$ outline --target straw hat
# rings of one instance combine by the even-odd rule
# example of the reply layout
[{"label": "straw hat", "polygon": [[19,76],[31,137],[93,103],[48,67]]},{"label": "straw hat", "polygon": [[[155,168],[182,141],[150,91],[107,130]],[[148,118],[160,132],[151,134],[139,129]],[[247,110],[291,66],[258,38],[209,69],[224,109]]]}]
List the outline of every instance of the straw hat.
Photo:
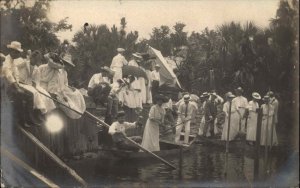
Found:
[{"label": "straw hat", "polygon": [[268,91],[267,94],[268,96],[273,97],[274,96],[274,92],[272,91]]},{"label": "straw hat", "polygon": [[160,68],[160,65],[158,64],[156,64],[155,67]]},{"label": "straw hat", "polygon": [[124,52],[126,50],[123,48],[117,48],[117,52]]},{"label": "straw hat", "polygon": [[261,99],[261,97],[259,93],[255,92],[253,92],[252,95],[253,98],[259,100]]},{"label": "straw hat", "polygon": [[13,49],[19,51],[19,52],[23,52],[23,49],[21,47],[21,43],[17,41],[12,41],[11,43],[7,45],[7,48]]},{"label": "straw hat", "polygon": [[271,98],[267,95],[265,95],[263,98],[264,101],[267,101]]}]

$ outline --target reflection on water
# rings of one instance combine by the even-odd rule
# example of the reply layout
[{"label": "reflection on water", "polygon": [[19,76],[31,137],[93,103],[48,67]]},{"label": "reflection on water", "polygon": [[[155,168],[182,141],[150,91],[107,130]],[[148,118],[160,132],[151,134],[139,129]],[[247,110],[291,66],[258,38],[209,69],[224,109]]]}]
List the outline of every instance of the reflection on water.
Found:
[{"label": "reflection on water", "polygon": [[[288,154],[284,154],[271,157],[267,162],[262,156],[256,159],[250,156],[245,155],[242,151],[228,154],[226,163],[226,155],[224,151],[211,147],[205,147],[198,144],[195,148],[188,152],[183,154],[183,158],[181,161],[179,155],[172,158],[165,158],[178,168],[175,170],[171,170],[165,165],[154,160],[142,161],[121,160],[117,161],[109,160],[93,160],[73,163],[71,166],[88,182],[90,186],[108,185],[138,187],[146,183],[155,187],[166,185],[174,184],[183,186],[187,185],[192,186],[204,186],[213,185],[217,186],[224,185],[241,185],[249,187],[255,185],[254,182],[266,182],[270,185],[276,185],[276,180],[278,177],[278,172],[286,163]],[[60,178],[64,183],[68,184],[65,179]],[[61,176],[57,173],[54,178]]]}]

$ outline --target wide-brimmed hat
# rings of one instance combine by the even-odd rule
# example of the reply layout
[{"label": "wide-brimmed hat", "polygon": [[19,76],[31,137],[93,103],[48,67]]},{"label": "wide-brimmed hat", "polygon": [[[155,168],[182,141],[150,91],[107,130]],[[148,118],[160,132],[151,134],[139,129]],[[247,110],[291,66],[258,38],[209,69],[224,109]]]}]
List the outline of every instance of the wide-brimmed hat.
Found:
[{"label": "wide-brimmed hat", "polygon": [[65,54],[65,56],[64,54],[62,58],[61,58],[63,62],[70,65],[71,66],[75,67],[75,63],[74,65],[72,61],[72,56],[69,54]]},{"label": "wide-brimmed hat", "polygon": [[168,101],[167,97],[161,94],[157,94],[157,96],[156,94],[154,98],[156,102],[157,101],[161,101],[164,102],[164,103]]},{"label": "wide-brimmed hat", "polygon": [[19,51],[19,52],[23,52],[23,50],[21,46],[21,43],[17,41],[12,41],[11,43],[7,45],[7,48],[13,49]]},{"label": "wide-brimmed hat", "polygon": [[199,97],[204,98],[205,98],[209,96],[208,92],[205,92]]},{"label": "wide-brimmed hat", "polygon": [[183,99],[186,101],[190,100],[190,96],[191,95],[187,94],[183,96]]},{"label": "wide-brimmed hat", "polygon": [[237,91],[243,92],[243,91],[242,87],[239,87],[234,90]]},{"label": "wide-brimmed hat", "polygon": [[123,48],[117,48],[117,52],[124,52],[126,50]]},{"label": "wide-brimmed hat", "polygon": [[261,99],[261,97],[259,93],[255,92],[253,92],[252,95],[253,98],[259,100]]},{"label": "wide-brimmed hat", "polygon": [[231,93],[233,92],[228,92],[224,95],[228,98],[234,98],[236,96]]},{"label": "wide-brimmed hat", "polygon": [[48,64],[51,68],[58,69],[64,68],[64,64],[62,60],[57,53],[53,53],[52,52],[45,54],[44,57],[46,60]]}]

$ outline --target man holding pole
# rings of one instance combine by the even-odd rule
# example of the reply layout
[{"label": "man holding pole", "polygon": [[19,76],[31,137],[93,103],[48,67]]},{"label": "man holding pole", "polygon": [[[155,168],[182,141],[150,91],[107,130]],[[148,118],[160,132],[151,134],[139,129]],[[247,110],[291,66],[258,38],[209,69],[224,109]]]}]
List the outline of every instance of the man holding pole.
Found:
[{"label": "man holding pole", "polygon": [[188,144],[189,143],[190,125],[192,114],[194,109],[190,103],[189,105],[190,95],[185,95],[184,98],[184,103],[182,103],[179,105],[178,112],[178,118],[176,130],[175,141],[177,143],[179,143],[181,130],[182,130],[183,126],[185,127],[184,142],[184,144]]},{"label": "man holding pole", "polygon": [[217,112],[217,105],[215,101],[215,100],[217,96],[215,92],[214,92],[210,94],[210,98],[207,101],[204,108],[205,114],[204,113],[205,121],[205,127],[204,125],[203,135],[207,135],[206,134],[209,127],[210,135],[213,136],[214,136],[214,123],[216,118]]}]

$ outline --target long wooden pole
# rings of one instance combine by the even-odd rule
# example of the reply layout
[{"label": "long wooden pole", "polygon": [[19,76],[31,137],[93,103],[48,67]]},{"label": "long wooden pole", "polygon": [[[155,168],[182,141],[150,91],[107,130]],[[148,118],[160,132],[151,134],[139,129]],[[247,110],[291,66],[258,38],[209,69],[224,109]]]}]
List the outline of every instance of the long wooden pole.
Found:
[{"label": "long wooden pole", "polygon": [[31,174],[41,181],[45,183],[48,186],[52,188],[56,188],[60,187],[53,182],[41,174],[33,168],[31,167],[26,163],[17,157],[7,150],[5,148],[1,147],[1,156],[2,154],[6,156],[11,160],[26,170]]},{"label": "long wooden pole", "polygon": [[[134,141],[129,138],[125,136],[126,139],[134,145],[141,149],[142,150],[146,152],[155,158],[159,159],[161,161],[165,164],[166,164],[174,169],[176,169],[176,167],[160,157],[156,155],[152,152],[144,148],[140,145]],[[83,112],[89,116],[94,119],[102,125],[108,128],[110,127],[110,126],[100,119],[91,113],[86,110],[87,111]],[[81,115],[83,115],[83,113],[77,112],[79,111],[73,109],[57,100],[43,93],[38,90],[37,90],[38,92],[47,97],[62,105],[71,110]],[[95,125],[99,127],[99,125],[97,124]]]},{"label": "long wooden pole", "polygon": [[230,152],[229,151],[229,139],[230,127],[231,115],[231,111],[232,101],[231,99],[229,103],[229,107],[228,122],[227,132],[226,147],[226,153]]},{"label": "long wooden pole", "polygon": [[[163,131],[165,132],[161,133],[161,135],[163,135],[167,133],[167,131],[168,131],[184,123],[183,122],[179,123]],[[192,119],[189,119],[185,121],[189,121]]]},{"label": "long wooden pole", "polygon": [[20,127],[19,128],[24,135],[26,136],[35,144],[43,151],[52,159],[61,167],[64,169],[73,177],[84,187],[87,187],[87,183],[71,168],[68,166],[60,159],[51,151],[42,143],[33,135],[27,131]]}]

